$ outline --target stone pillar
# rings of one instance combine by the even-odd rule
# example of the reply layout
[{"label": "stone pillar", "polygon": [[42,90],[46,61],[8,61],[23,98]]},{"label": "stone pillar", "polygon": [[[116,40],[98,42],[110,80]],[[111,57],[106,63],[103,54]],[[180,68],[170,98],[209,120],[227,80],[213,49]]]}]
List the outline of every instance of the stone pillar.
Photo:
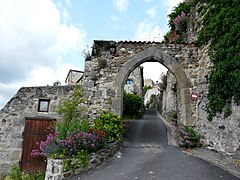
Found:
[{"label": "stone pillar", "polygon": [[48,159],[47,162],[47,167],[45,176],[45,180],[60,180],[64,178],[63,173],[63,167],[64,163],[62,159]]},{"label": "stone pillar", "polygon": [[181,123],[187,126],[191,126],[194,125],[195,121],[194,117],[191,115],[193,114],[191,104],[190,97],[190,93],[188,88],[182,88],[180,91],[181,107]]}]

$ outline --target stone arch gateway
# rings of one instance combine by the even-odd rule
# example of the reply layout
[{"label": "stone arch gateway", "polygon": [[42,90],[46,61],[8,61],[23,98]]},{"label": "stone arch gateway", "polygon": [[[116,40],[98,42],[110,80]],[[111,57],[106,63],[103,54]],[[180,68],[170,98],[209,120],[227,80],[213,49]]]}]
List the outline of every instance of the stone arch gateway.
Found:
[{"label": "stone arch gateway", "polygon": [[87,90],[87,96],[89,108],[89,116],[92,117],[96,116],[101,110],[109,110],[123,117],[123,87],[127,78],[132,71],[144,62],[159,62],[167,68],[173,73],[177,80],[180,91],[180,122],[186,125],[193,125],[196,119],[193,115],[194,111],[190,97],[191,92],[194,88],[194,79],[189,72],[189,66],[194,62],[198,61],[198,48],[191,44],[170,44],[151,42],[133,42],[123,41],[119,42],[111,41],[94,41],[91,58],[85,60],[85,77],[83,81],[83,85]]},{"label": "stone arch gateway", "polygon": [[123,87],[124,83],[131,72],[137,67],[143,63],[149,61],[155,61],[160,63],[169,69],[175,76],[178,82],[180,90],[181,106],[181,118],[182,123],[188,125],[192,123],[187,121],[190,120],[192,121],[192,115],[191,104],[189,98],[189,89],[192,88],[192,84],[188,79],[185,73],[181,67],[181,63],[169,55],[164,53],[163,51],[154,46],[152,46],[142,51],[137,54],[131,59],[126,62],[120,70],[118,74],[114,83],[114,88],[116,88],[116,95],[114,99],[113,97],[112,111],[117,114],[119,114],[121,118],[123,115]]}]

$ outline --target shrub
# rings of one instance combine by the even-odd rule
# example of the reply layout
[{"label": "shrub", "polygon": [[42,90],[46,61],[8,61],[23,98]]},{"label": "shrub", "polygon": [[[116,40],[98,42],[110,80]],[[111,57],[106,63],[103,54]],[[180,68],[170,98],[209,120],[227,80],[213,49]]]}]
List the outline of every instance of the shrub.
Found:
[{"label": "shrub", "polygon": [[49,134],[46,141],[42,141],[37,143],[39,146],[39,148],[31,151],[33,152],[30,154],[34,157],[41,156],[51,157],[58,158],[72,157],[76,155],[79,151],[84,150],[87,152],[93,152],[101,148],[104,144],[104,139],[105,133],[100,130],[95,130],[89,129],[89,132],[85,132],[78,130],[77,132],[73,133],[69,133],[65,139],[59,139],[59,134],[57,133],[53,134]]},{"label": "shrub", "polygon": [[[21,171],[20,167],[18,165],[14,164],[11,168],[11,170],[9,174],[7,174],[7,176],[3,179],[8,180],[44,180],[45,176],[45,173],[36,173],[32,174],[26,173]],[[0,178],[1,180],[1,176]]]},{"label": "shrub", "polygon": [[156,98],[156,94],[151,94],[149,101],[146,103],[146,108],[149,108],[153,106],[153,103]]},{"label": "shrub", "polygon": [[188,127],[181,124],[177,125],[174,122],[171,127],[175,132],[177,141],[179,146],[181,147],[192,148],[198,146],[199,144],[200,135],[191,127]]},{"label": "shrub", "polygon": [[136,94],[128,93],[124,92],[123,103],[123,110],[124,116],[137,117],[141,114],[141,109],[142,109],[144,105],[144,101],[143,100],[140,96]]},{"label": "shrub", "polygon": [[124,127],[122,122],[120,119],[120,117],[110,112],[102,112],[99,117],[98,116],[95,120],[95,128],[99,129],[104,132],[106,133],[106,137],[105,135],[106,140],[116,140],[121,142],[122,140],[122,136],[124,131]]},{"label": "shrub", "polygon": [[184,40],[188,22],[189,22],[189,18],[187,15],[190,11],[192,5],[193,4],[187,1],[183,1],[185,2],[178,4],[178,6],[176,6],[168,16],[169,19],[168,24],[170,28],[170,30],[164,37],[165,41],[168,42],[173,43],[171,42],[180,43],[184,41]]}]

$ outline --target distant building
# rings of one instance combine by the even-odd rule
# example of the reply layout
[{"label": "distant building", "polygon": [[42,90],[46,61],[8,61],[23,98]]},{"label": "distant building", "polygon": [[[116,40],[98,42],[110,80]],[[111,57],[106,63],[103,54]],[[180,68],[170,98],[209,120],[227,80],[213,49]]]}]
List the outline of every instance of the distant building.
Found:
[{"label": "distant building", "polygon": [[145,79],[144,82],[144,86],[148,86],[153,87],[153,80],[151,79]]},{"label": "distant building", "polygon": [[66,78],[65,83],[68,85],[74,85],[80,83],[80,82],[83,77],[84,73],[83,71],[75,70],[70,69]]},{"label": "distant building", "polygon": [[[144,97],[144,103],[146,106],[147,102],[150,100],[152,94],[158,95],[159,93],[160,95],[161,82],[160,84],[157,80],[154,84],[153,81],[151,79],[149,79],[148,78],[147,83],[151,84],[149,83],[152,81],[152,85],[151,86],[152,88],[148,90],[147,91]],[[149,86],[151,85],[147,85]],[[146,80],[145,81],[146,83]]]},{"label": "distant building", "polygon": [[143,68],[144,67],[140,66],[138,67],[131,73],[126,81],[124,86],[124,90],[128,93],[134,93],[139,95],[142,96],[143,82]]}]

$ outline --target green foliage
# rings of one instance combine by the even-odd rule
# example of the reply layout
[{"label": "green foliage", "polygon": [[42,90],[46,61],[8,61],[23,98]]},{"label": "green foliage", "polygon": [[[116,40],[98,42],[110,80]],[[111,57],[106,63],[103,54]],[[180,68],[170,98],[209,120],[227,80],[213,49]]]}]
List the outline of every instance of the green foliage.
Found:
[{"label": "green foliage", "polygon": [[173,123],[171,126],[172,130],[175,131],[176,138],[179,145],[179,146],[187,148],[192,148],[198,146],[199,146],[200,135],[191,127],[185,126],[183,124],[179,124]]},{"label": "green foliage", "polygon": [[95,129],[99,129],[106,133],[106,137],[104,137],[108,140],[113,140],[122,141],[122,136],[124,131],[124,127],[122,122],[120,119],[120,117],[110,112],[102,112],[99,117],[98,116],[95,120]]},{"label": "green foliage", "polygon": [[144,105],[144,101],[143,100],[140,96],[136,94],[128,93],[124,92],[123,101],[123,110],[124,116],[135,117],[139,117],[141,114],[141,109],[142,109]]},{"label": "green foliage", "polygon": [[53,81],[53,86],[61,86],[61,82],[58,80],[54,82]]},{"label": "green foliage", "polygon": [[178,117],[178,112],[174,111],[171,113],[171,117],[172,121],[177,121]]},{"label": "green foliage", "polygon": [[161,78],[162,83],[161,90],[165,91],[163,90],[166,90],[167,84],[167,75],[166,74],[163,74],[162,73]]},{"label": "green foliage", "polygon": [[168,24],[170,28],[170,30],[164,37],[165,42],[172,42],[179,43],[183,42],[186,35],[185,32],[186,34],[187,25],[189,21],[189,17],[186,15],[189,13],[192,6],[193,5],[192,2],[187,2],[189,3],[184,2],[183,3],[179,3],[178,6],[174,7],[172,11],[168,16],[169,20],[168,19]]},{"label": "green foliage", "polygon": [[174,7],[172,11],[168,16],[169,19],[168,24],[170,28],[171,31],[174,31],[175,30],[175,26],[173,20],[179,15],[183,12],[186,14],[188,14],[189,13],[191,8],[191,4],[190,3],[186,3],[182,2],[184,3],[179,3],[178,6]]},{"label": "green foliage", "polygon": [[56,123],[56,129],[59,134],[59,139],[65,139],[69,133],[77,133],[78,130],[79,132],[79,130],[84,132],[88,132],[89,128],[91,127],[89,121],[86,119],[80,120],[76,118],[73,118],[69,123],[67,127],[64,123],[60,122]]},{"label": "green foliage", "polygon": [[150,99],[147,103],[146,106],[146,108],[150,108],[154,101],[155,98],[156,100],[156,94],[151,94]]},{"label": "green foliage", "polygon": [[80,105],[84,102],[83,95],[83,91],[79,85],[76,85],[74,88],[73,96],[69,99],[63,102],[58,107],[57,112],[62,115],[62,121],[56,123],[56,129],[60,134],[61,137],[59,138],[63,139],[66,137],[69,132],[75,132],[78,128],[81,130],[86,128],[87,126],[86,121],[82,120],[85,109]]},{"label": "green foliage", "polygon": [[87,151],[85,150],[80,150],[82,151],[78,151],[78,153],[74,155],[71,159],[65,159],[64,162],[63,167],[63,171],[67,171],[76,169],[81,168],[86,168],[88,165],[89,159],[89,155]]},{"label": "green foliage", "polygon": [[[209,102],[207,110],[209,115],[209,121],[218,112],[222,112],[225,107],[232,99],[233,96],[235,101],[239,106],[240,102],[240,59],[240,15],[240,4],[238,0],[227,1],[228,0],[211,0],[207,2],[207,7],[208,9],[205,14],[203,20],[203,27],[198,35],[197,45],[207,45],[210,41],[209,55],[212,62],[214,66],[209,78],[209,87],[208,98]],[[228,112],[224,114],[230,114],[229,110]]]},{"label": "green foliage", "polygon": [[10,173],[8,174],[7,175],[4,179],[7,180],[44,180],[45,177],[45,173],[39,173],[31,174],[23,172],[21,170],[19,166],[15,164],[15,165],[12,166],[11,169]]}]

